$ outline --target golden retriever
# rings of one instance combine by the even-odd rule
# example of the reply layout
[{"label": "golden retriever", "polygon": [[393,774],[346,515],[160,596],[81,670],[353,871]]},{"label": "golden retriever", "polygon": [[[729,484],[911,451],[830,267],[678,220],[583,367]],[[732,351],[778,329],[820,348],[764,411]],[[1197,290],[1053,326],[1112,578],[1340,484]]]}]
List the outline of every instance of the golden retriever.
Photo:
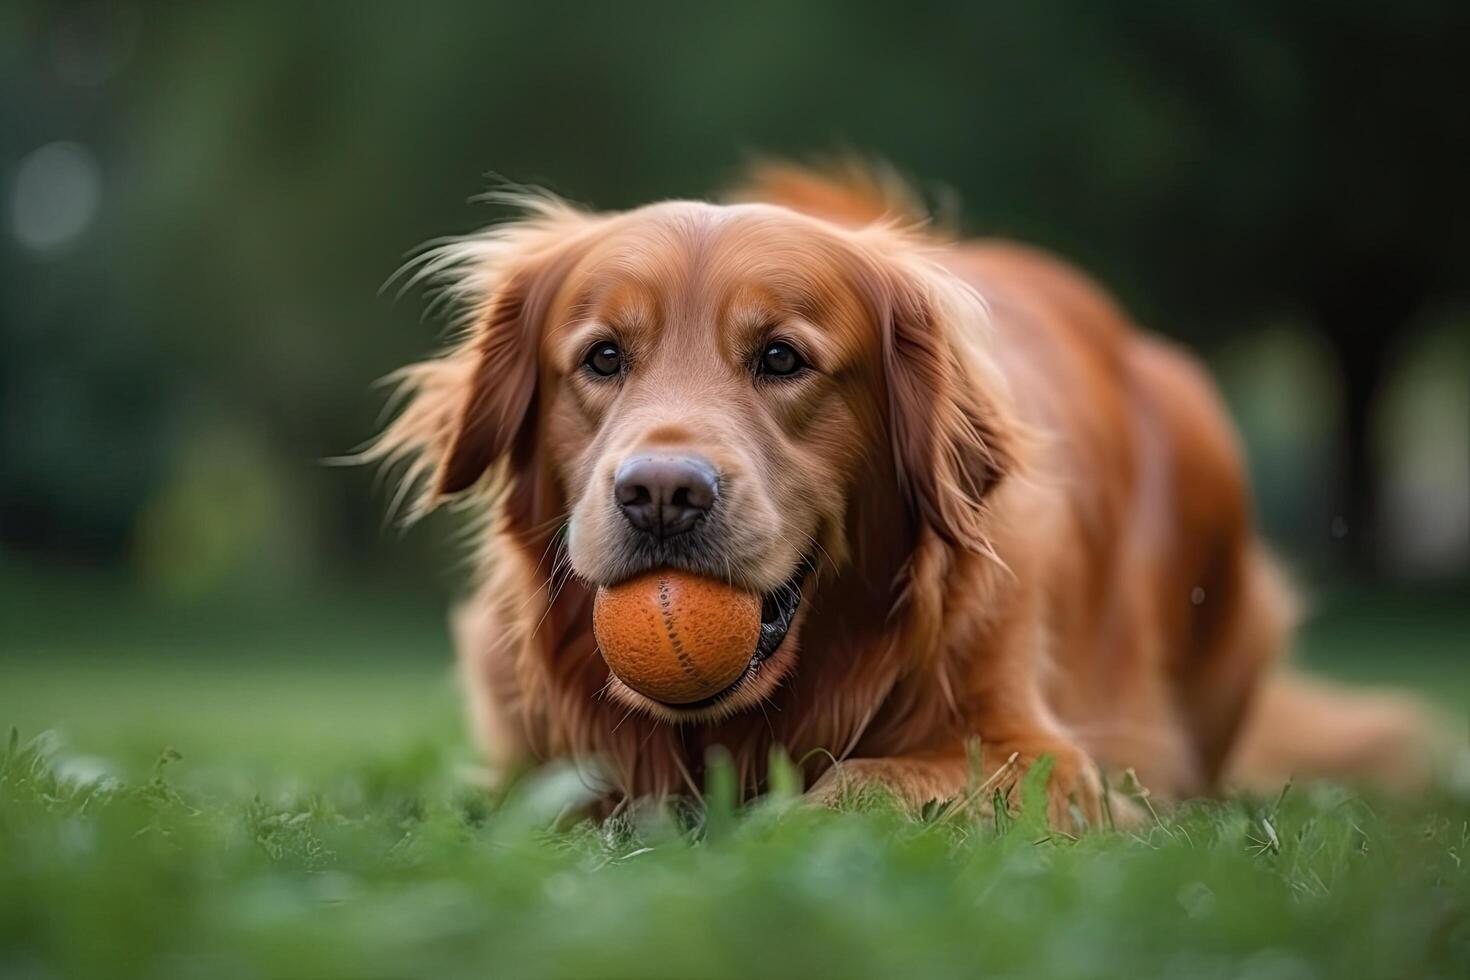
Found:
[{"label": "golden retriever", "polygon": [[[1176,799],[1217,788],[1234,754],[1272,776],[1300,766],[1418,779],[1422,728],[1413,710],[1277,681],[1270,698],[1258,697],[1288,639],[1293,602],[1256,533],[1237,439],[1208,379],[1188,353],[1136,329],[1101,289],[1062,261],[1017,243],[952,241],[923,227],[905,190],[890,178],[851,170],[832,177],[786,165],[766,165],[734,204],[670,201],[615,214],[585,212],[546,195],[521,195],[522,218],[429,252],[420,274],[443,284],[465,313],[463,336],[448,352],[403,372],[408,404],[367,455],[406,466],[416,514],[460,496],[486,515],[478,586],[456,617],[457,644],[475,726],[493,765],[504,770],[559,757],[597,760],[616,799],[699,792],[707,749],[725,746],[747,794],[760,791],[773,747],[790,752],[819,800],[874,783],[913,804],[959,796],[978,768],[1004,784],[1049,755],[1051,818],[1065,825],[1096,825],[1107,811],[1127,816],[1128,800],[1105,800],[1100,771],[1132,770],[1157,798]],[[621,684],[599,657],[590,622],[594,589],[661,565],[715,575],[764,596],[762,639],[744,676],[721,694],[693,707],[658,703]],[[661,464],[627,494],[628,472],[652,457]],[[634,514],[630,500],[649,491],[666,506]],[[1293,716],[1305,704],[1322,705],[1309,732]]]}]

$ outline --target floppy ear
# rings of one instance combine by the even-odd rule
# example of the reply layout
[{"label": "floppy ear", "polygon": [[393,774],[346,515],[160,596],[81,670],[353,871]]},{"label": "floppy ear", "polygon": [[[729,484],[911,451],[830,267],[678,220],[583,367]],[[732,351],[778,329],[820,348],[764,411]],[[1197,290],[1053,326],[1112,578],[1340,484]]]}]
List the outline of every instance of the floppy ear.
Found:
[{"label": "floppy ear", "polygon": [[475,485],[495,461],[508,454],[529,424],[537,388],[540,325],[529,315],[526,274],[513,276],[488,302],[474,325],[469,345],[473,360],[460,405],[454,415],[450,437],[433,479],[433,495],[441,497],[459,493]]},{"label": "floppy ear", "polygon": [[400,495],[416,495],[410,517],[428,512],[444,498],[471,489],[503,457],[517,458],[532,449],[540,371],[539,354],[544,322],[568,272],[586,250],[586,231],[594,219],[551,198],[529,197],[517,201],[532,212],[530,217],[445,245],[428,254],[419,277],[443,283],[449,297],[465,309],[467,327],[458,343],[440,356],[406,368],[396,375],[407,405],[360,459],[389,465],[408,460]]},{"label": "floppy ear", "polygon": [[[514,266],[503,273],[503,281],[484,299],[465,344],[474,362],[453,425],[452,434],[434,477],[434,494],[440,498],[470,489],[497,460],[533,446],[536,400],[539,387],[541,338],[551,307],[572,266],[586,253],[585,243],[553,234],[552,241],[533,254],[513,258]],[[563,229],[569,235],[575,228]]]},{"label": "floppy ear", "polygon": [[961,360],[962,332],[982,331],[987,313],[981,300],[958,283],[943,281],[939,271],[898,269],[889,291],[886,315],[882,317],[883,367],[887,383],[890,435],[901,490],[915,517],[951,546],[983,554],[989,550],[985,524],[986,497],[1013,467],[1007,425],[997,402],[983,390],[976,372]]}]

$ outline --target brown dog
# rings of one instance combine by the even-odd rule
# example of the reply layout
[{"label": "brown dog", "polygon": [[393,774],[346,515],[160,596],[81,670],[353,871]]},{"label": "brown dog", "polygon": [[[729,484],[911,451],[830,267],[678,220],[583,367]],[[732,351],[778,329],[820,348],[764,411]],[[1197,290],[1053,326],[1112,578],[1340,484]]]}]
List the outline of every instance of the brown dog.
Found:
[{"label": "brown dog", "polygon": [[[419,513],[456,494],[485,506],[489,520],[480,586],[456,619],[459,650],[477,731],[501,768],[559,757],[596,758],[623,796],[698,792],[707,747],[727,746],[748,792],[760,788],[772,746],[786,748],[824,799],[848,784],[879,783],[914,804],[963,793],[975,762],[1005,778],[1050,755],[1053,817],[1096,824],[1104,811],[1099,768],[1128,768],[1165,799],[1207,792],[1218,785],[1289,629],[1291,597],[1255,534],[1236,438],[1206,376],[1186,353],[1137,331],[1096,285],[1053,257],[1011,243],[950,241],[918,231],[900,187],[862,174],[834,180],[780,165],[760,173],[742,205],[671,202],[613,214],[584,213],[547,197],[525,197],[526,217],[430,253],[423,273],[444,282],[468,315],[463,340],[441,357],[406,369],[409,404],[368,455],[408,465]],[[650,701],[608,675],[591,632],[593,588],[662,565],[712,574],[765,595],[766,636],[746,675],[710,702],[689,709]],[[1290,770],[1298,760],[1325,768],[1422,772],[1414,713],[1326,711],[1329,729],[1298,739],[1292,694],[1280,688],[1249,749],[1258,772]]]}]

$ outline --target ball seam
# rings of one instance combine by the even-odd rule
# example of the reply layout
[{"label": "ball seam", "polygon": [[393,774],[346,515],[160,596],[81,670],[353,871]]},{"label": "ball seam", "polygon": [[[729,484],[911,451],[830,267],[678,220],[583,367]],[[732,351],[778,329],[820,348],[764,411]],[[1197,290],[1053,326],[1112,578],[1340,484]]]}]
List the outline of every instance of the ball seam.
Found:
[{"label": "ball seam", "polygon": [[658,593],[660,609],[664,622],[667,636],[672,646],[678,662],[688,675],[700,684],[706,686],[710,683],[684,649],[673,621],[671,600],[667,580],[660,579]]}]

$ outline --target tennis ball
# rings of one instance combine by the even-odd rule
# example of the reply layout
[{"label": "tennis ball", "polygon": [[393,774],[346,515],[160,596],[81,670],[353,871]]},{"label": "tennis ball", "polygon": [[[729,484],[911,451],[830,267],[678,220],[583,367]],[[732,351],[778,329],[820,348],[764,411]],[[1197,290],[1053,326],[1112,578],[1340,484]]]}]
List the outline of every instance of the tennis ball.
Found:
[{"label": "tennis ball", "polygon": [[713,579],[673,570],[655,570],[613,586],[599,588],[594,603],[594,630],[602,655],[613,673],[634,690],[654,700],[675,705],[697,702],[722,691],[740,677],[751,661],[759,638],[761,601],[757,595]]}]

